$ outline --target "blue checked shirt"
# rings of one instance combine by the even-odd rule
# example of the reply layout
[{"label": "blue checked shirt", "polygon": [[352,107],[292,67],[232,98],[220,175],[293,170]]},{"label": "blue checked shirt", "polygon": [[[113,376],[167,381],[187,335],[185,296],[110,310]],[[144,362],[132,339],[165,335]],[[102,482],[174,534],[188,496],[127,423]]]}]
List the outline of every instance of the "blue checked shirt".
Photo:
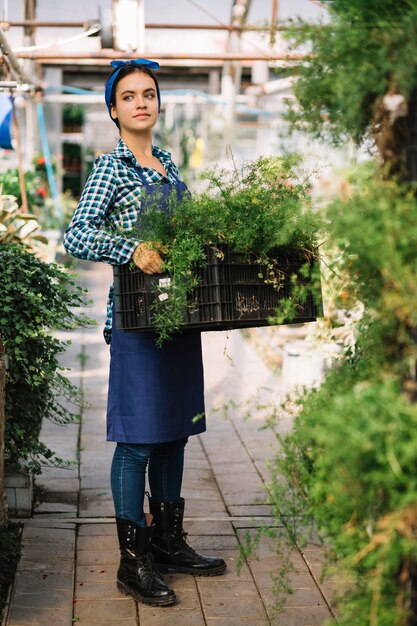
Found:
[{"label": "blue checked shirt", "polygon": [[[82,259],[98,262],[105,262],[111,265],[120,265],[128,262],[139,242],[119,235],[111,235],[108,231],[119,230],[130,230],[136,222],[140,210],[143,183],[132,167],[141,167],[121,138],[114,150],[96,159],[93,169],[86,183],[78,206],[64,235],[64,247],[69,254]],[[152,154],[159,159],[166,170],[169,182],[176,182],[179,173],[168,152],[153,145]],[[111,284],[107,305],[107,317],[103,335],[107,343],[111,342],[112,310],[114,290]],[[145,180],[151,184],[157,184],[165,177],[155,170],[143,167],[142,169]]]}]

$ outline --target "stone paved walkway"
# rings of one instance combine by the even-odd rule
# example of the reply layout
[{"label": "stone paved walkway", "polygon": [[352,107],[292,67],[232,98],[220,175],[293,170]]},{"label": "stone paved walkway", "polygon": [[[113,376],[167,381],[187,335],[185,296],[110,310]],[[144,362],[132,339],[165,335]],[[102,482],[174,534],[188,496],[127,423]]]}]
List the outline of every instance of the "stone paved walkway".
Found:
[{"label": "stone paved walkway", "polygon": [[64,458],[81,461],[69,470],[48,469],[35,481],[41,497],[31,519],[24,520],[23,550],[4,626],[52,626],[78,624],[89,626],[162,626],[174,623],[180,626],[315,626],[331,616],[328,597],[333,585],[321,586],[319,582],[323,552],[318,545],[310,545],[302,553],[296,552],[293,557],[295,572],[291,575],[294,592],[288,599],[285,610],[278,615],[274,614],[271,574],[278,572],[279,561],[271,541],[261,540],[258,561],[254,556],[243,566],[239,576],[236,571],[238,541],[245,531],[269,520],[270,508],[258,501],[264,496],[263,483],[268,480],[266,461],[274,452],[270,430],[259,430],[264,420],[255,409],[249,419],[244,418],[242,409],[231,409],[227,415],[217,409],[226,401],[244,402],[255,396],[260,404],[280,393],[279,380],[272,375],[240,332],[203,334],[208,418],[208,431],[200,436],[192,437],[187,447],[183,496],[186,500],[185,523],[191,545],[207,554],[219,554],[228,562],[228,572],[221,577],[199,578],[183,575],[168,575],[167,580],[177,593],[177,603],[171,607],[151,608],[120,594],[115,583],[118,553],[109,480],[109,469],[114,445],[105,441],[105,418],[108,352],[101,335],[110,269],[102,265],[84,264],[79,271],[82,281],[88,287],[95,304],[86,312],[99,321],[99,327],[75,332],[71,337],[73,344],[65,356],[65,364],[71,367],[70,377],[82,387],[87,408],[82,409],[82,423],[63,427],[44,424],[43,439]]}]

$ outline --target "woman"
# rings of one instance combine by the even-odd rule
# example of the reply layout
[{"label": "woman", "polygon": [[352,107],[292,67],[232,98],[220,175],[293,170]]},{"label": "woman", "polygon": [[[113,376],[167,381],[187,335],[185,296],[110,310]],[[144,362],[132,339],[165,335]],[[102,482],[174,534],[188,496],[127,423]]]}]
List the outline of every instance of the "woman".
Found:
[{"label": "woman", "polygon": [[[107,440],[117,442],[111,469],[111,483],[121,557],[117,580],[119,590],[147,604],[166,605],[175,602],[175,593],[165,583],[159,571],[182,572],[198,575],[218,575],[226,570],[224,559],[199,555],[186,543],[183,529],[184,501],[181,494],[185,445],[189,436],[203,432],[206,428],[204,416],[195,422],[192,418],[204,412],[203,372],[200,333],[193,331],[179,333],[161,349],[155,347],[155,333],[126,332],[116,328],[113,313],[113,292],[111,288],[108,303],[108,316],[104,332],[111,353],[107,414]],[[145,200],[156,193],[161,210],[165,209],[165,198],[174,188],[179,196],[187,190],[169,153],[152,145],[152,130],[157,121],[160,108],[160,90],[153,71],[160,65],[145,58],[131,61],[112,61],[113,70],[106,83],[105,98],[111,119],[118,125],[121,138],[113,151],[98,158],[83,191],[79,205],[65,234],[64,245],[69,253],[80,258],[117,265],[133,261],[144,273],[153,274],[162,272],[163,260],[157,242],[141,242],[108,233],[131,229]],[[149,514],[144,514],[145,473],[148,465],[149,469]]]}]

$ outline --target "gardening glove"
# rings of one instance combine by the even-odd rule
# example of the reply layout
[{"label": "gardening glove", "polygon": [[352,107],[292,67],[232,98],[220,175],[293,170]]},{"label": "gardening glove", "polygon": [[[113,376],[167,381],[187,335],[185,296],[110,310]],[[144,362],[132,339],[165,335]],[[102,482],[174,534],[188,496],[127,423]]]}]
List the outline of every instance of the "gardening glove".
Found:
[{"label": "gardening glove", "polygon": [[164,253],[166,250],[165,246],[158,242],[143,242],[137,246],[132,255],[132,259],[136,266],[140,268],[145,274],[155,274],[162,273],[164,262],[159,253],[160,252]]}]

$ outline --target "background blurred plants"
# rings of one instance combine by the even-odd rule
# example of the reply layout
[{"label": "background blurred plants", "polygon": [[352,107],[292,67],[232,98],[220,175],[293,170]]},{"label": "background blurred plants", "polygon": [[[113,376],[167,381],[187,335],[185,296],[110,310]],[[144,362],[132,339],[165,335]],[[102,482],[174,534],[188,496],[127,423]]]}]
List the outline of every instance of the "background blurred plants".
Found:
[{"label": "background blurred plants", "polygon": [[[28,202],[28,206],[34,211],[34,208],[43,206],[44,198],[48,196],[49,192],[43,177],[39,172],[33,171],[27,171],[24,175]],[[19,182],[18,169],[9,169],[1,174],[0,181],[2,188],[2,193],[6,195],[13,195],[17,200],[18,206],[22,205],[21,191]]]},{"label": "background blurred plants", "polygon": [[296,406],[288,402],[283,408],[294,415],[293,430],[285,436],[278,431],[279,409],[275,410],[268,424],[276,433],[278,452],[271,464],[271,479],[268,490],[278,522],[286,522],[290,543],[302,547],[316,529],[329,548],[329,564],[334,562],[353,583],[338,600],[338,623],[342,626],[411,626],[417,622],[417,458],[416,434],[417,418],[416,348],[417,329],[417,212],[416,185],[406,181],[407,99],[416,86],[417,6],[412,2],[336,0],[330,4],[330,22],[322,27],[305,26],[291,34],[295,43],[307,45],[312,57],[301,66],[294,90],[296,99],[289,115],[295,126],[338,144],[351,137],[358,143],[365,141],[378,158],[373,167],[361,163],[350,173],[343,193],[328,202],[323,213],[328,243],[335,261],[336,282],[341,298],[335,307],[364,306],[354,331],[356,338],[339,367],[332,371],[320,388],[300,396]]},{"label": "background blurred plants", "polygon": [[78,204],[78,201],[69,190],[59,195],[60,204],[62,211],[62,220],[58,218],[55,204],[52,198],[50,197],[45,198],[44,204],[38,218],[40,226],[42,230],[57,229],[64,231],[68,225]]},{"label": "background blurred plants", "polygon": [[407,99],[416,85],[417,65],[417,4],[408,0],[336,0],[329,4],[330,21],[319,26],[298,23],[288,35],[294,47],[302,45],[311,52],[311,58],[297,67],[297,80],[294,87],[296,98],[288,116],[299,129],[306,129],[315,136],[340,144],[349,136],[359,142],[373,130],[373,123],[382,97],[388,93],[399,93]]},{"label": "background blurred plants", "polygon": [[417,278],[417,265],[414,251],[417,244],[417,201],[412,188],[400,186],[375,174],[354,187],[350,199],[335,199],[327,209],[330,241],[337,244],[341,253],[338,265],[349,273],[351,299],[366,303],[364,314],[358,324],[355,351],[349,353],[342,364],[331,373],[319,389],[304,395],[297,401],[293,431],[285,437],[279,433],[278,418],[269,421],[276,435],[280,450],[271,466],[272,479],[269,488],[278,515],[289,521],[291,540],[301,546],[308,537],[307,530],[313,517],[325,542],[331,545],[332,557],[355,584],[340,600],[338,623],[348,626],[353,623],[386,625],[393,624],[408,624],[409,612],[415,611],[412,601],[417,554],[415,536],[417,525],[417,481],[414,469],[417,463],[415,436],[417,421],[415,366],[417,357],[415,330],[417,322],[417,296],[413,286]]},{"label": "background blurred plants", "polygon": [[85,108],[83,105],[75,104],[66,104],[63,109],[63,124],[64,132],[79,132],[84,124],[85,118]]},{"label": "background blurred plants", "polygon": [[[58,217],[55,204],[50,194],[46,171],[45,160],[42,155],[36,155],[33,160],[33,170],[26,171],[24,175],[29,209],[33,215],[33,220],[38,219],[39,228],[44,229],[64,229],[68,224],[77,205],[77,201],[72,194],[68,191],[60,195],[60,203],[63,210],[63,220]],[[0,175],[0,183],[3,195],[14,196],[19,208],[22,202],[18,173],[17,169],[8,169]],[[56,176],[62,173],[61,168],[56,159],[54,159],[51,164]]]}]

